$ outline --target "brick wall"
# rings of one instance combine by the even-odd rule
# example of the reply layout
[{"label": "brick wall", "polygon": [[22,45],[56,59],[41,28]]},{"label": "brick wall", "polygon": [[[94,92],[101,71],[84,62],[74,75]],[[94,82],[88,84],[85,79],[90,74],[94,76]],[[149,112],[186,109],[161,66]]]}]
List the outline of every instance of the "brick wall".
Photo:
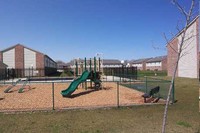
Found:
[{"label": "brick wall", "polygon": [[36,67],[37,69],[41,69],[44,71],[39,71],[39,75],[41,76],[45,76],[45,73],[44,68],[45,70],[44,63],[44,55],[40,53],[36,52]]},{"label": "brick wall", "polygon": [[[177,54],[174,50],[178,51],[178,40],[179,39],[175,38],[169,43],[171,44],[168,44],[167,49],[167,64],[168,76],[172,76],[175,68],[175,64],[177,59]],[[176,76],[178,76],[178,72],[177,70]]]},{"label": "brick wall", "polygon": [[3,55],[1,51],[0,54],[0,61],[3,62]]},{"label": "brick wall", "polygon": [[15,50],[15,68],[18,69],[24,69],[24,47],[21,45],[16,45]]},{"label": "brick wall", "polygon": [[142,65],[143,69],[142,67],[142,70],[146,70],[146,62],[143,62]]},{"label": "brick wall", "polygon": [[167,58],[166,58],[162,60],[162,70],[167,70]]}]

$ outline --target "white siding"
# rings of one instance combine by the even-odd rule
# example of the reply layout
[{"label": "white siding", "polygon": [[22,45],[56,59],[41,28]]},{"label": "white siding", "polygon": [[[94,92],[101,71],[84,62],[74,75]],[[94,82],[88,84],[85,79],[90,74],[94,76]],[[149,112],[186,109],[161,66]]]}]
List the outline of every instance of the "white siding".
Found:
[{"label": "white siding", "polygon": [[3,53],[3,64],[4,62],[7,66],[8,64],[8,68],[15,68],[15,49],[14,48],[8,51],[4,52]]},{"label": "white siding", "polygon": [[30,50],[26,48],[24,48],[24,67],[27,68],[33,68],[31,67],[36,68],[36,53],[35,52]]},{"label": "white siding", "polygon": [[144,65],[140,64],[132,64],[132,66],[137,67],[142,67]]},{"label": "white siding", "polygon": [[108,66],[108,68],[117,67],[121,67],[121,65],[104,65],[102,66],[107,68]]},{"label": "white siding", "polygon": [[[184,38],[189,40],[186,41],[184,42],[182,54],[187,54],[184,56],[182,56],[179,62],[178,69],[178,77],[182,77],[197,78],[198,76],[197,67],[197,49],[196,28],[196,22],[189,27],[186,33],[186,38]],[[179,37],[178,35],[179,44],[181,40],[181,35]],[[180,44],[177,46],[180,47]],[[191,39],[187,39],[189,38]]]},{"label": "white siding", "polygon": [[161,66],[163,64],[160,62],[152,62],[150,63],[146,63],[147,68],[148,67]]}]

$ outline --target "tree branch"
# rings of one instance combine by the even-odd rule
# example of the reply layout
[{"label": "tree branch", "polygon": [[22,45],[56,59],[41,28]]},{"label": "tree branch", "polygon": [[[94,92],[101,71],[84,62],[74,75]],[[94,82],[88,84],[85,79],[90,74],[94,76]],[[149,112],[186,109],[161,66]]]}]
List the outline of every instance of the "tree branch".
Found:
[{"label": "tree branch", "polygon": [[172,50],[177,53],[179,52],[177,51],[172,47],[167,38],[165,34],[166,33],[163,33],[163,37],[164,37],[167,43],[167,45],[169,45]]}]

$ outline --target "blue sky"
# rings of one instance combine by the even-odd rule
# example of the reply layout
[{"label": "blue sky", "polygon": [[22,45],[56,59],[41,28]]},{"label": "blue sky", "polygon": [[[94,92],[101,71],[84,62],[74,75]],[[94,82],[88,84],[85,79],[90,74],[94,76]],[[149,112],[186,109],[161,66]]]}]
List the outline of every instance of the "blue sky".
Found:
[{"label": "blue sky", "polygon": [[[0,50],[19,43],[49,55],[52,59],[57,60],[69,61],[74,58],[94,57],[96,53],[103,53],[104,58],[124,60],[122,59],[134,59],[164,55],[167,53],[165,46],[166,42],[162,35],[165,32],[170,39],[172,37],[170,32],[177,33],[176,28],[177,22],[181,21],[179,25],[184,24],[184,19],[176,7],[171,4],[170,0],[0,0]],[[181,4],[187,9],[190,4],[191,0],[181,0]],[[154,49],[152,45],[156,47],[160,47],[160,49]]]}]

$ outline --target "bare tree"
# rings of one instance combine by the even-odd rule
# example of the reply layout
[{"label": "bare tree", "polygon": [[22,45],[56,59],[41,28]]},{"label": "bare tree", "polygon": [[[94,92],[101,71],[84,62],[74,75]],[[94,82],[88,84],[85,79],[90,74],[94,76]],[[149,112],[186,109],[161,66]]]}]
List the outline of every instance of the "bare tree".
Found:
[{"label": "bare tree", "polygon": [[[171,94],[174,82],[177,70],[179,61],[181,57],[185,56],[188,53],[184,51],[187,47],[188,46],[184,46],[185,42],[192,38],[192,36],[188,38],[186,38],[186,33],[190,25],[190,24],[193,14],[195,2],[195,0],[192,0],[190,8],[188,12],[185,10],[183,6],[181,6],[177,0],[172,0],[172,3],[178,8],[181,13],[185,18],[186,21],[185,26],[183,29],[184,30],[179,30],[178,25],[177,28],[178,32],[182,33],[181,34],[181,38],[178,44],[179,46],[178,51],[171,46],[171,45],[165,34],[164,35],[165,40],[167,41],[167,45],[174,50],[175,53],[176,51],[177,57],[173,73],[170,85],[169,92],[168,90],[168,95],[165,107],[163,119],[162,128],[162,133],[165,133],[166,127],[167,116],[169,103],[170,101]],[[190,43],[186,44],[189,45],[189,44]]]}]

